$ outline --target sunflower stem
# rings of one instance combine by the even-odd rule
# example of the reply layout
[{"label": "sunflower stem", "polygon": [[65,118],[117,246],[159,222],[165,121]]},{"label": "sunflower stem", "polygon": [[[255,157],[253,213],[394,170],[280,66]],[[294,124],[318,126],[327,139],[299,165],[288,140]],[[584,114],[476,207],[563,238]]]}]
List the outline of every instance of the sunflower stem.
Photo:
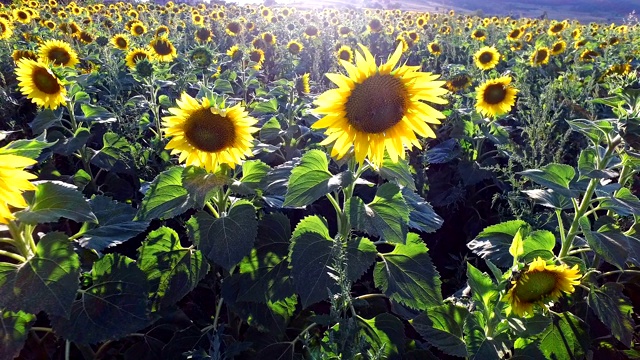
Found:
[{"label": "sunflower stem", "polygon": [[26,262],[26,259],[22,256],[9,251],[1,250],[0,248],[0,256],[4,256],[10,258],[19,262],[22,263]]},{"label": "sunflower stem", "polygon": [[31,258],[34,254],[31,249],[31,248],[24,239],[23,234],[18,225],[14,221],[10,221],[7,225],[9,229],[12,238],[14,239],[16,247],[21,254],[23,259],[27,259]]}]

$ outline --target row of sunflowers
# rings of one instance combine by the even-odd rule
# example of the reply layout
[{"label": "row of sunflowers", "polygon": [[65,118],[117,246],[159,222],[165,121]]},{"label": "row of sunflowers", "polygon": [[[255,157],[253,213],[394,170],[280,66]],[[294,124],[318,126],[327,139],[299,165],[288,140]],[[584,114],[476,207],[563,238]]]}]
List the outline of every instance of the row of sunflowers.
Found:
[{"label": "row of sunflowers", "polygon": [[0,112],[0,321],[0,358],[164,358],[269,359],[278,358],[343,359],[556,358],[640,357],[636,312],[640,259],[638,175],[640,168],[640,95],[637,78],[640,26],[637,21],[607,24],[562,20],[478,16],[464,13],[344,8],[308,9],[265,5],[146,3],[18,0],[0,7]]}]

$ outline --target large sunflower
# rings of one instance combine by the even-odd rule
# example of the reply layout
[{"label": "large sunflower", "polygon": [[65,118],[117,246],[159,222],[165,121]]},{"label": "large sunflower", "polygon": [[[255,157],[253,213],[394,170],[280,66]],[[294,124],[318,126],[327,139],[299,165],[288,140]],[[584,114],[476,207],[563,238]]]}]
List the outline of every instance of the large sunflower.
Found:
[{"label": "large sunflower", "polygon": [[163,131],[171,139],[165,149],[172,149],[171,154],[179,154],[179,162],[204,168],[210,172],[215,172],[222,163],[234,167],[251,154],[252,142],[253,138],[251,134],[259,129],[252,126],[258,121],[249,115],[239,103],[231,108],[218,108],[213,106],[207,98],[203,98],[201,103],[184,92],[177,102],[178,107],[170,108],[169,112],[174,115],[163,118]]},{"label": "large sunflower", "polygon": [[485,46],[478,50],[474,55],[474,61],[477,67],[483,70],[489,70],[494,68],[498,64],[500,57],[499,52],[493,47]]},{"label": "large sunflower", "polygon": [[6,39],[10,38],[13,33],[13,28],[10,22],[4,18],[0,18],[0,40]]},{"label": "large sunflower", "polygon": [[530,60],[530,64],[535,67],[538,66],[544,65],[548,63],[550,58],[550,52],[548,48],[544,47],[541,47],[537,49],[531,54]]},{"label": "large sunflower", "polygon": [[515,104],[515,98],[518,90],[510,86],[512,78],[508,76],[504,76],[499,78],[487,81],[479,86],[476,90],[476,109],[479,113],[489,117],[494,117],[503,114],[508,113],[513,105]]},{"label": "large sunflower", "polygon": [[48,40],[40,47],[39,54],[41,60],[46,63],[50,62],[57,66],[74,67],[79,61],[77,53],[73,50],[69,44],[60,40]]},{"label": "large sunflower", "polygon": [[131,69],[135,68],[137,63],[142,60],[146,60],[150,61],[153,56],[151,52],[146,49],[142,48],[137,48],[129,51],[125,58],[126,65]]},{"label": "large sunflower", "polygon": [[0,223],[6,224],[11,220],[16,219],[9,208],[9,206],[17,208],[24,208],[28,206],[22,195],[22,191],[36,190],[35,186],[28,181],[37,177],[23,170],[26,167],[34,164],[38,161],[32,159],[12,154],[0,154]]},{"label": "large sunflower", "polygon": [[327,74],[328,78],[339,87],[328,91],[317,97],[315,113],[326,115],[312,125],[314,129],[326,128],[327,137],[321,144],[325,145],[333,143],[331,155],[339,159],[348,153],[353,144],[356,161],[363,163],[366,157],[377,166],[382,165],[385,149],[394,162],[406,155],[404,147],[421,146],[415,134],[425,137],[435,137],[435,133],[427,123],[437,124],[446,116],[420,100],[441,104],[448,102],[439,96],[446,95],[447,90],[442,87],[446,82],[435,80],[440,76],[418,71],[420,67],[404,65],[394,69],[402,53],[402,47],[398,46],[389,60],[378,67],[374,57],[366,47],[360,45],[362,53],[356,52],[356,65],[341,60],[349,76],[338,74]]},{"label": "large sunflower", "polygon": [[55,109],[65,102],[66,89],[58,78],[45,63],[35,61],[27,58],[24,58],[19,60],[15,71],[21,92],[36,104],[46,108]]},{"label": "large sunflower", "polygon": [[503,300],[510,304],[510,311],[519,316],[532,315],[534,305],[544,306],[550,301],[556,300],[560,297],[562,293],[573,293],[575,290],[574,285],[579,285],[581,276],[578,269],[578,264],[571,268],[564,264],[560,265],[547,265],[546,261],[539,257],[529,265],[529,269],[522,273],[517,280],[511,281],[512,285]]},{"label": "large sunflower", "polygon": [[248,56],[249,56],[250,61],[251,61],[255,63],[253,67],[256,70],[260,70],[264,62],[265,58],[265,54],[263,50],[261,49],[257,49],[257,48],[250,51]]},{"label": "large sunflower", "polygon": [[149,43],[150,47],[153,52],[156,59],[161,62],[170,62],[177,57],[177,53],[176,49],[173,45],[169,39],[162,37],[157,37]]}]

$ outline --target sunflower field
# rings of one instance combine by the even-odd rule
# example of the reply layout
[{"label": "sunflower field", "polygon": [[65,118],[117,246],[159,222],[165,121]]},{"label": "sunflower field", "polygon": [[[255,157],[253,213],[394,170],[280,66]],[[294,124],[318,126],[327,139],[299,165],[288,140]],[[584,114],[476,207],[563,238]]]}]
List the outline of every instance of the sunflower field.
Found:
[{"label": "sunflower field", "polygon": [[640,358],[640,81],[640,25],[634,16],[613,24],[507,17],[483,17],[467,13],[345,8],[303,8],[225,3],[145,3],[23,0],[0,6],[0,359],[627,359]]}]

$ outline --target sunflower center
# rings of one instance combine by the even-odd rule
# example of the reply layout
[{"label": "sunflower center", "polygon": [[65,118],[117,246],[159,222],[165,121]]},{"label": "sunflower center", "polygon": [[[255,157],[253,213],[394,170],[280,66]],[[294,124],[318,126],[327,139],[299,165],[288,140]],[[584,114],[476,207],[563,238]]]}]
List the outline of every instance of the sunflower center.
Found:
[{"label": "sunflower center", "polygon": [[342,60],[346,61],[350,61],[351,57],[350,53],[346,50],[342,50],[339,55],[339,58]]},{"label": "sunflower center", "polygon": [[234,124],[229,118],[211,112],[211,109],[199,109],[190,115],[185,125],[185,136],[191,145],[201,151],[208,152],[215,152],[220,151],[228,147],[233,145],[236,135]]},{"label": "sunflower center", "polygon": [[558,43],[556,44],[555,44],[552,50],[552,51],[557,52],[561,51],[562,49],[562,44]]},{"label": "sunflower center", "polygon": [[346,116],[349,122],[356,130],[367,133],[382,133],[395,125],[401,121],[407,109],[407,101],[408,95],[405,87],[401,80],[390,74],[384,75],[376,74],[366,79],[361,83],[356,85],[352,91],[345,105],[346,112]]},{"label": "sunflower center", "polygon": [[60,90],[60,86],[56,77],[51,74],[47,69],[41,68],[36,68],[32,76],[33,82],[38,89],[39,90],[46,94],[57,94]]},{"label": "sunflower center", "polygon": [[483,52],[479,57],[479,61],[484,64],[490,63],[493,59],[493,54],[489,52]]},{"label": "sunflower center", "polygon": [[70,62],[71,58],[71,56],[68,51],[62,48],[52,48],[48,53],[48,58],[53,61],[56,65],[64,65]]},{"label": "sunflower center", "polygon": [[536,53],[535,61],[538,63],[540,63],[544,61],[547,57],[547,51],[545,50],[538,50]]},{"label": "sunflower center", "polygon": [[153,46],[154,49],[157,54],[162,56],[169,55],[173,52],[172,51],[170,44],[166,41],[161,40],[156,42]]},{"label": "sunflower center", "polygon": [[503,84],[492,84],[487,86],[485,92],[484,90],[483,98],[485,102],[491,105],[499,104],[506,98],[507,92]]},{"label": "sunflower center", "polygon": [[539,301],[552,292],[556,286],[557,279],[554,273],[547,271],[537,271],[526,274],[527,278],[526,281],[522,279],[518,281],[514,290],[514,295],[523,302],[532,302]]},{"label": "sunflower center", "polygon": [[123,38],[117,38],[116,41],[117,46],[121,48],[126,48],[127,46],[127,41]]}]

